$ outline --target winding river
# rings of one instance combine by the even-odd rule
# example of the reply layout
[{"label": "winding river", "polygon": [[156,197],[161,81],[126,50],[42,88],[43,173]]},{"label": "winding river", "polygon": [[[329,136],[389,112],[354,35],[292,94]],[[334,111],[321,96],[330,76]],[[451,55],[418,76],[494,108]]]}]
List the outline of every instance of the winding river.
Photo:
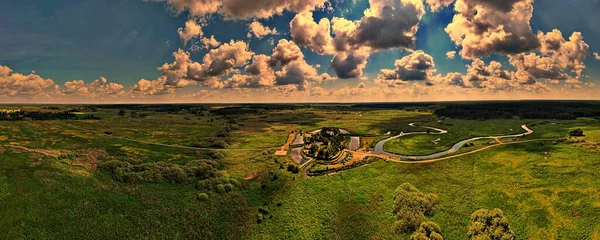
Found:
[{"label": "winding river", "polygon": [[405,133],[403,132],[398,135],[382,140],[376,144],[375,149],[373,153],[378,154],[382,154],[387,156],[400,158],[404,159],[415,160],[425,160],[437,158],[445,156],[453,153],[458,151],[462,147],[466,144],[473,141],[484,139],[488,139],[522,137],[534,132],[525,125],[520,126],[526,131],[525,133],[509,135],[494,136],[482,137],[476,137],[464,140],[457,143],[451,148],[447,150],[429,155],[415,156],[401,155],[388,152],[384,151],[384,147],[385,143],[397,138],[409,135],[426,134],[444,134],[448,133],[448,131],[441,129],[431,127],[421,126],[417,126],[413,123],[410,124],[410,126],[415,127],[420,127],[437,131],[432,133],[422,132],[415,132]]}]

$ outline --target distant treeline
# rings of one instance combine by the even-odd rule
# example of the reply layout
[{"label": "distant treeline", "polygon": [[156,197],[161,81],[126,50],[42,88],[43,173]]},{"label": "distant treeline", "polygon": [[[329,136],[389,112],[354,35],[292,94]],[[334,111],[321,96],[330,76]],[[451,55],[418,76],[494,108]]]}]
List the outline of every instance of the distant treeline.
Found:
[{"label": "distant treeline", "polygon": [[79,116],[75,114],[71,111],[61,111],[57,112],[47,111],[24,111],[21,110],[17,111],[0,111],[0,120],[10,121],[14,121],[26,119],[37,120],[52,120],[75,119],[100,119],[94,115],[87,114]]},{"label": "distant treeline", "polygon": [[477,103],[451,104],[433,111],[438,116],[462,119],[508,119],[517,117],[523,119],[553,119],[568,120],[580,117],[589,117],[600,118],[600,102],[571,102],[549,101],[531,101],[529,102],[495,102]]},{"label": "distant treeline", "polygon": [[0,111],[0,120],[20,120],[24,119],[41,120],[47,120],[68,119],[72,119],[77,117],[73,112],[67,111],[60,112],[40,111]]}]

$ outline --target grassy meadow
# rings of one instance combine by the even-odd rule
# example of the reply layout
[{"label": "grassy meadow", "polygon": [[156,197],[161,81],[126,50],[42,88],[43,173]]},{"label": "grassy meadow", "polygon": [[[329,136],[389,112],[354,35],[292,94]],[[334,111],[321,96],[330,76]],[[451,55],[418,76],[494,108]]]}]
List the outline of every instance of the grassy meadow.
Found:
[{"label": "grassy meadow", "polygon": [[[409,239],[410,233],[394,233],[393,193],[400,184],[409,182],[425,193],[433,193],[439,195],[439,205],[430,220],[439,224],[444,239],[466,239],[472,213],[480,208],[502,209],[518,239],[600,239],[600,120],[582,117],[573,120],[517,119],[468,120],[438,117],[428,108],[374,109],[363,107],[309,105],[298,107],[283,106],[266,111],[228,115],[214,112],[215,106],[196,111],[186,110],[166,111],[140,107],[116,106],[106,107],[60,106],[51,110],[57,112],[76,107],[84,115],[94,115],[99,119],[37,120],[0,121],[0,231],[5,239],[323,239]],[[425,131],[407,124],[412,123],[449,130],[448,134],[403,137],[385,144],[386,150],[402,154],[423,155],[447,149],[460,140],[477,136],[522,133],[521,124],[528,124],[535,133],[519,140],[531,140],[543,138],[568,138],[564,141],[547,141],[499,146],[475,153],[432,164],[405,164],[381,161],[332,175],[308,178],[287,169],[294,164],[287,156],[274,156],[275,149],[283,145],[291,131],[309,131],[326,126],[340,127],[360,136],[364,145],[372,145],[391,131]],[[158,173],[138,172],[142,174],[172,174],[159,166],[167,165],[176,170],[181,166],[187,171],[190,163],[206,163],[200,171],[212,171],[210,176],[188,174],[184,181],[132,182],[121,180],[101,166],[110,162],[129,165],[128,171],[140,171],[142,165]],[[585,137],[569,138],[567,132],[576,128],[584,129]],[[49,110],[41,106],[8,106],[32,111]],[[481,140],[464,152],[488,146],[489,140]],[[134,112],[148,115],[140,118],[130,116]],[[146,142],[176,145],[172,146],[151,145]],[[176,147],[207,147],[213,150]],[[438,145],[430,142],[440,137]]]}]

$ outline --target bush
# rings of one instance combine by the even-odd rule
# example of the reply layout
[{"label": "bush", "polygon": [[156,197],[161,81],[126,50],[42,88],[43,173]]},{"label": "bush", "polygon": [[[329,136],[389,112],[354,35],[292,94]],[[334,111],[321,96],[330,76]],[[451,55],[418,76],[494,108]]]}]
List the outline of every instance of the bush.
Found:
[{"label": "bush", "polygon": [[216,177],[218,173],[216,167],[217,163],[212,161],[204,161],[194,160],[196,161],[191,161],[186,164],[185,167],[186,172],[189,177],[198,177],[201,179],[206,179]]},{"label": "bush", "polygon": [[228,191],[226,189],[224,185],[224,184],[218,184],[215,189],[217,193],[222,194]]},{"label": "bush", "polygon": [[102,162],[98,164],[98,168],[107,170],[114,174],[117,169],[122,168],[129,169],[133,166],[131,164],[127,162],[123,162],[118,160],[109,160],[111,161]]},{"label": "bush", "polygon": [[426,216],[431,216],[433,215],[438,204],[438,196],[434,194],[424,194],[415,187],[409,183],[404,183],[396,189],[394,196],[394,204],[393,213],[396,215],[395,232],[408,232],[413,231],[426,220]]},{"label": "bush", "polygon": [[213,159],[218,160],[222,159],[226,156],[223,153],[214,151],[210,151],[212,152],[209,152],[209,156]]},{"label": "bush", "polygon": [[198,181],[196,188],[201,190],[205,190],[214,191],[222,194],[233,190],[241,188],[241,184],[236,180],[234,179],[230,179],[225,177],[219,176],[220,177],[211,178],[203,180]]},{"label": "bush", "polygon": [[289,164],[287,167],[287,171],[290,172],[294,173],[295,174],[299,173],[299,168],[296,166],[292,164]]},{"label": "bush", "polygon": [[267,206],[262,206],[264,207],[259,207],[258,210],[257,219],[257,223],[261,223],[268,218],[273,218],[273,216],[269,211]]},{"label": "bush", "polygon": [[510,240],[515,239],[514,232],[510,228],[508,221],[504,216],[502,210],[496,208],[490,211],[486,209],[482,209],[478,210],[471,215],[471,225],[469,228],[468,235],[470,239],[479,239],[502,240]]},{"label": "bush", "polygon": [[204,201],[208,200],[209,197],[207,193],[198,193],[197,198],[200,201]]},{"label": "bush", "polygon": [[418,230],[414,232],[411,236],[411,240],[443,240],[443,238],[441,234],[441,230],[440,227],[434,222],[429,221],[425,222],[422,222]]},{"label": "bush", "polygon": [[584,136],[583,130],[579,128],[578,129],[574,129],[570,131],[569,132],[569,136],[578,137]]},{"label": "bush", "polygon": [[218,132],[217,132],[216,136],[220,138],[225,138],[229,136],[229,132],[222,130]]}]

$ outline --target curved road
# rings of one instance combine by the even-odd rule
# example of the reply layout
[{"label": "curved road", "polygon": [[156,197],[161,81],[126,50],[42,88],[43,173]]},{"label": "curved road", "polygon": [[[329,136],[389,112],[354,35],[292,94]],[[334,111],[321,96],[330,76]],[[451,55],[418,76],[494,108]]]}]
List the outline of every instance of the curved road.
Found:
[{"label": "curved road", "polygon": [[[453,153],[458,151],[462,147],[466,144],[473,141],[484,139],[498,139],[502,138],[523,137],[534,132],[525,125],[520,126],[526,131],[525,133],[509,135],[494,136],[482,137],[476,137],[460,141],[454,145],[450,149],[429,155],[419,156],[400,155],[384,151],[383,148],[386,143],[394,139],[405,136],[410,135],[425,134],[429,134],[426,132],[417,132],[403,133],[403,132],[398,135],[382,140],[376,144],[375,148],[374,153],[403,159],[418,160],[425,160],[439,158]],[[421,127],[437,131],[437,133],[428,133],[431,134],[444,134],[448,132],[448,131],[431,127],[421,126]],[[414,123],[408,124],[413,127],[417,127]]]}]

